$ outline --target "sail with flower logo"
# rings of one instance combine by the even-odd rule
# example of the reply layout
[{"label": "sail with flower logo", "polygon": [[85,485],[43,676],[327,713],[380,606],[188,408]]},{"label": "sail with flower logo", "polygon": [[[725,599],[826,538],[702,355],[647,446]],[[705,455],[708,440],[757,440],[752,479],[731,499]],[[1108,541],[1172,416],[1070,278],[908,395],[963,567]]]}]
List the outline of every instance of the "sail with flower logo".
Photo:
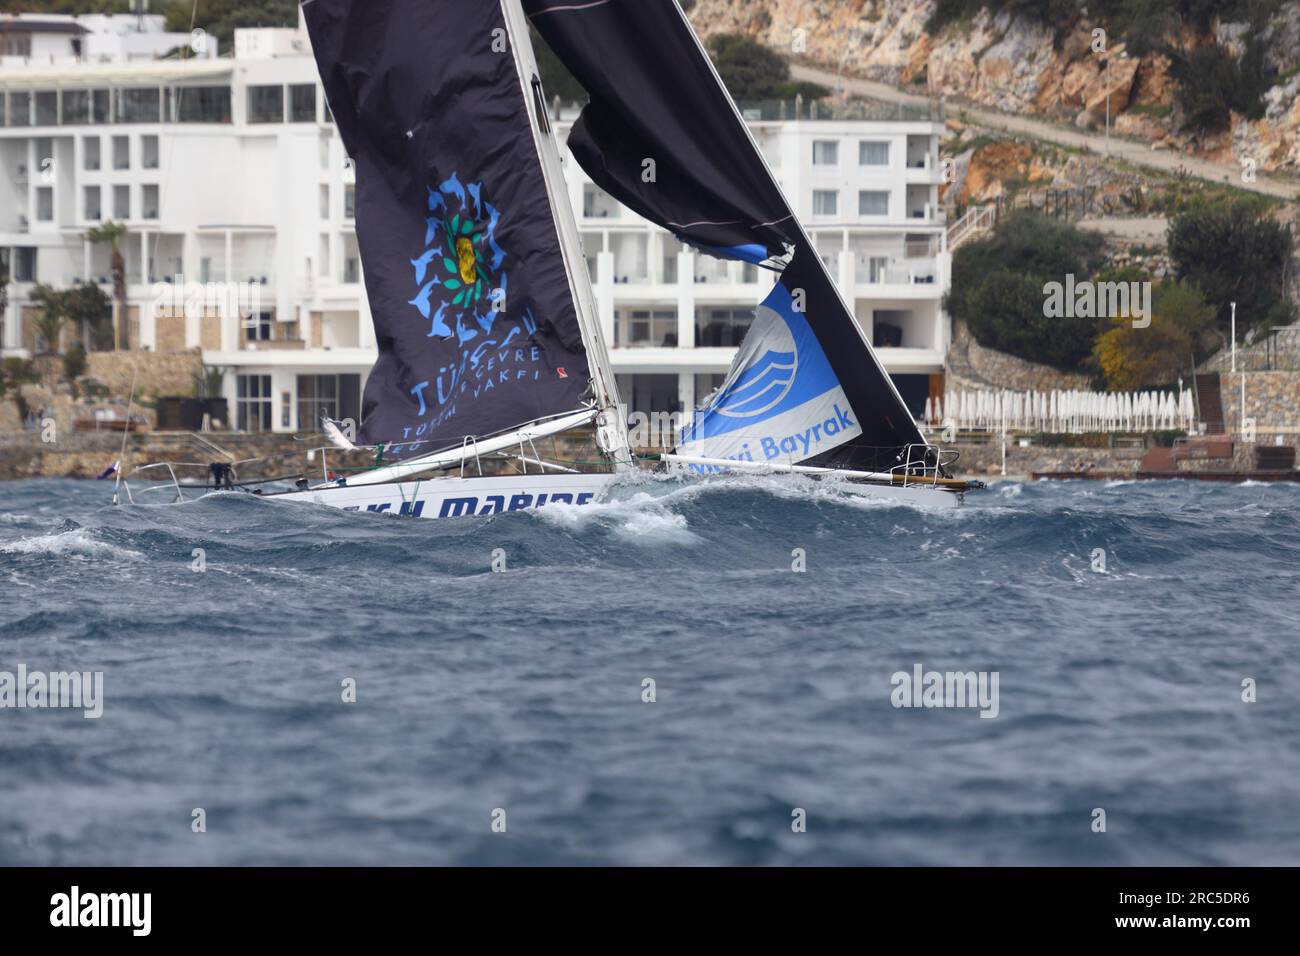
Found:
[{"label": "sail with flower logo", "polygon": [[[549,417],[567,424],[617,406],[616,394],[567,202],[555,188],[559,158],[544,156],[553,147],[530,48],[517,42],[511,4],[464,0],[310,0],[304,13],[329,105],[356,174],[356,231],[380,355],[366,383],[359,443],[385,446],[385,461],[413,460]],[[411,471],[374,473],[356,481],[379,482]]]},{"label": "sail with flower logo", "polygon": [[707,254],[766,265],[782,273],[771,295],[763,302],[725,380],[681,434],[678,451],[683,458],[798,464],[877,472],[905,465],[909,449],[923,447],[924,438],[824,267],[676,0],[523,0],[532,23],[591,96],[569,138],[569,148],[595,182],[621,202]]}]

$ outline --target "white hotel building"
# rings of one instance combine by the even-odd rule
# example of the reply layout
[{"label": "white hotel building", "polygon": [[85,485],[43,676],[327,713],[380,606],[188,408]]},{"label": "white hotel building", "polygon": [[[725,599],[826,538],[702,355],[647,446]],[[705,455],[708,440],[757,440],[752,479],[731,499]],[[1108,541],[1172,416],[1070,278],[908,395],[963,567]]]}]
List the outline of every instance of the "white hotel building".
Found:
[{"label": "white hotel building", "polygon": [[[201,347],[205,365],[226,370],[225,387],[236,427],[294,432],[314,428],[322,413],[359,418],[360,391],[375,357],[375,340],[364,292],[354,227],[352,174],[323,98],[305,32],[300,29],[237,30],[233,56],[142,60],[191,39],[162,33],[159,18],[146,18],[142,37],[135,17],[68,18],[25,16],[0,20],[0,255],[11,279],[0,334],[0,355],[29,356],[38,344],[26,299],[37,281],[61,287],[89,279],[111,292],[109,248],[87,241],[86,231],[107,221],[124,222],[130,347],[162,350]],[[858,319],[915,414],[939,390],[951,325],[940,306],[951,275],[944,215],[938,203],[940,122],[924,117],[866,121],[796,118],[782,118],[775,106],[746,113],[756,139]],[[697,254],[599,191],[566,155],[569,189],[621,391],[632,411],[657,412],[687,410],[721,381],[755,306],[774,280],[767,270]],[[156,285],[179,275],[187,282],[240,283],[259,305],[255,319],[154,309]],[[556,126],[563,138],[574,115],[561,110]]]}]

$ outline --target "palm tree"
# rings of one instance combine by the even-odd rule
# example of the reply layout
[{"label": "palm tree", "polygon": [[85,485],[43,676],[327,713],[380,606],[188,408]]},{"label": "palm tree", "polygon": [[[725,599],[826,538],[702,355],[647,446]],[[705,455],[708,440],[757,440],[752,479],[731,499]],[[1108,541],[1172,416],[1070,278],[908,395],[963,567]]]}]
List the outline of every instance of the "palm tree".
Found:
[{"label": "palm tree", "polygon": [[111,248],[111,271],[113,282],[113,326],[115,334],[115,346],[122,349],[129,347],[127,324],[127,293],[125,261],[121,251],[121,242],[127,233],[127,228],[124,224],[110,221],[87,231],[87,239],[93,243],[108,242]]}]

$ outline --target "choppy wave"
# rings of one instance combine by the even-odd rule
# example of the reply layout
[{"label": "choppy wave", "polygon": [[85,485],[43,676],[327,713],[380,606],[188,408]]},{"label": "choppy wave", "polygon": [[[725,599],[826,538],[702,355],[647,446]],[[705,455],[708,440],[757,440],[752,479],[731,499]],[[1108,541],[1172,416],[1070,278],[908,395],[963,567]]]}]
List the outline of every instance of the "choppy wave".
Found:
[{"label": "choppy wave", "polygon": [[[601,504],[454,521],[409,520],[217,494],[183,506],[109,506],[101,484],[47,480],[6,485],[0,536],[0,667],[103,669],[106,713],[98,723],[58,712],[0,716],[0,863],[1196,863],[1300,863],[1295,729],[1300,719],[1300,670],[1293,648],[1300,594],[1300,490],[1288,484],[1001,482],[951,512],[865,499],[799,476],[752,476],[687,482],[646,475]],[[890,676],[918,665],[1001,673],[1001,714],[990,721],[968,711],[894,709]],[[194,805],[220,806],[230,829],[197,850],[183,822]],[[509,810],[511,842],[495,841],[486,824],[495,806]],[[1088,828],[1094,807],[1107,807],[1112,833],[1101,839]],[[791,808],[808,810],[808,833],[790,833]],[[1257,703],[1241,701],[1243,678],[1260,683]],[[343,680],[356,680],[357,703],[341,702]],[[655,680],[656,702],[643,703],[644,680]]]},{"label": "choppy wave", "polygon": [[77,558],[101,558],[115,560],[136,560],[142,557],[141,553],[96,539],[91,532],[83,528],[73,530],[22,538],[0,544],[0,551],[11,554],[42,555]]}]

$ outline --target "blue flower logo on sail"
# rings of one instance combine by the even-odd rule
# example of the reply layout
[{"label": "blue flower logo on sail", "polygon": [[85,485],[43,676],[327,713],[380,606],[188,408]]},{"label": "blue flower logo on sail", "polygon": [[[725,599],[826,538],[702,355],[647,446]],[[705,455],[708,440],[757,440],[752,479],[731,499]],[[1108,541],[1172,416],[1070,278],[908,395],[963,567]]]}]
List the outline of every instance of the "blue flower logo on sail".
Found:
[{"label": "blue flower logo on sail", "polygon": [[501,214],[483,197],[483,183],[463,184],[456,173],[429,192],[424,254],[411,261],[419,291],[410,302],[430,324],[428,337],[447,338],[455,334],[462,345],[490,332],[504,308],[508,277],[502,268],[508,253],[497,244],[496,231]]},{"label": "blue flower logo on sail", "polygon": [[417,292],[409,302],[427,322],[428,359],[406,389],[412,400],[413,421],[402,428],[401,439],[410,451],[456,416],[459,410],[506,388],[517,404],[522,391],[541,381],[543,372],[566,378],[564,367],[548,371],[543,344],[537,340],[538,323],[526,295],[517,296],[513,317],[506,312],[507,252],[497,240],[502,214],[487,199],[483,183],[464,183],[456,173],[427,192],[427,212],[422,254],[411,260]]}]

